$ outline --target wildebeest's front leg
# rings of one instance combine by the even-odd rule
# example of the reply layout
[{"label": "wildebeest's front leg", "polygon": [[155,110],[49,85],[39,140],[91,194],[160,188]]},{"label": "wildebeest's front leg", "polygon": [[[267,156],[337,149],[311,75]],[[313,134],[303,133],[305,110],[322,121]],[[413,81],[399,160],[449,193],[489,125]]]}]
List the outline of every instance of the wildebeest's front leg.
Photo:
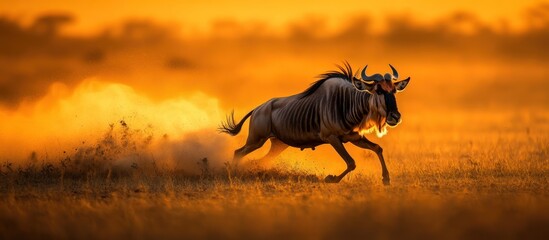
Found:
[{"label": "wildebeest's front leg", "polygon": [[383,155],[383,150],[378,144],[374,143],[363,137],[359,138],[361,139],[350,141],[356,146],[374,151],[377,155],[380,161],[382,169],[382,173],[383,181],[384,185],[390,185],[390,179],[388,170],[387,170]]},{"label": "wildebeest's front leg", "polygon": [[337,136],[333,135],[327,138],[328,141],[343,159],[346,163],[347,164],[347,168],[344,172],[337,176],[332,175],[328,175],[325,179],[325,182],[330,183],[336,183],[340,182],[343,177],[348,173],[355,169],[356,167],[355,161],[354,161],[350,155],[346,150],[343,145],[342,141],[337,137]]}]

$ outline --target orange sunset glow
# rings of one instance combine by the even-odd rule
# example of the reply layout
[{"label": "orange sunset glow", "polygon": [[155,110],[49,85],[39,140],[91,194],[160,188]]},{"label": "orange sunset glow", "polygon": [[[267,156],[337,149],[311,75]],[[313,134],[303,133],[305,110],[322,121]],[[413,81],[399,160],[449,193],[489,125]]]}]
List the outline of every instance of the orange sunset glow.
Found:
[{"label": "orange sunset glow", "polygon": [[[0,222],[11,223],[0,227],[0,237],[101,238],[248,238],[398,238],[472,239],[483,238],[543,238],[549,236],[543,225],[549,224],[549,147],[549,1],[459,1],[444,3],[437,1],[247,1],[104,1],[0,1]],[[356,162],[357,168],[336,185],[324,184],[323,177],[343,171],[347,165],[328,143],[313,149],[288,148],[276,159],[261,159],[270,150],[270,142],[245,157],[238,167],[231,162],[234,150],[243,146],[248,135],[249,118],[236,137],[217,132],[220,125],[233,110],[237,123],[250,111],[271,99],[302,93],[325,72],[337,70],[346,60],[356,72],[368,64],[368,74],[391,73],[388,63],[397,68],[400,78],[412,78],[405,90],[395,95],[403,121],[383,134],[362,130],[363,136],[382,147],[392,181],[390,186],[383,186],[377,153],[348,143],[344,146]],[[91,222],[110,222],[102,234],[85,226]],[[51,211],[43,212],[30,208],[35,204]],[[45,224],[50,219],[60,219],[56,224]],[[35,227],[27,227],[37,214]],[[508,218],[520,219],[521,223],[509,222]],[[342,224],[351,218],[353,225]],[[74,216],[65,212],[83,212]]]}]

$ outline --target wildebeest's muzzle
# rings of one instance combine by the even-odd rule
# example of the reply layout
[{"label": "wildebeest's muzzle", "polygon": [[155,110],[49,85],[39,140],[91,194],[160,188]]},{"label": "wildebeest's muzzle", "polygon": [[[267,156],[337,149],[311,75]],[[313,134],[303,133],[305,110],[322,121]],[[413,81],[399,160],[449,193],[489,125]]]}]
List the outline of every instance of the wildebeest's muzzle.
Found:
[{"label": "wildebeest's muzzle", "polygon": [[386,121],[389,126],[395,126],[400,122],[401,118],[401,114],[399,113],[396,101],[395,95],[392,93],[384,93],[385,102],[387,113],[387,119]]}]

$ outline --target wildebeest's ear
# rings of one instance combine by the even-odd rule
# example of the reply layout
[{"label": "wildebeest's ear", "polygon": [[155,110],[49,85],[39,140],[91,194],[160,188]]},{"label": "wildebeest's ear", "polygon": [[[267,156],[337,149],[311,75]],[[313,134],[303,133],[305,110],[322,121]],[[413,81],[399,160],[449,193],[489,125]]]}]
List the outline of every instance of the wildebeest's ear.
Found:
[{"label": "wildebeest's ear", "polygon": [[370,92],[368,93],[373,93],[376,85],[376,83],[370,83],[372,84],[366,83],[364,83],[365,87],[365,91]]},{"label": "wildebeest's ear", "polygon": [[353,79],[352,83],[357,90],[362,90],[360,91],[364,90],[365,86],[364,86],[365,84],[363,82],[356,78],[353,78]]},{"label": "wildebeest's ear", "polygon": [[408,77],[408,78],[394,83],[395,85],[395,89],[396,87],[397,92],[399,92],[403,91],[408,84],[410,80],[410,77]]},{"label": "wildebeest's ear", "polygon": [[366,82],[359,80],[361,79],[354,78],[352,82],[356,89],[360,91],[365,91],[370,93],[373,92],[375,85],[375,83],[371,84],[366,83]]}]

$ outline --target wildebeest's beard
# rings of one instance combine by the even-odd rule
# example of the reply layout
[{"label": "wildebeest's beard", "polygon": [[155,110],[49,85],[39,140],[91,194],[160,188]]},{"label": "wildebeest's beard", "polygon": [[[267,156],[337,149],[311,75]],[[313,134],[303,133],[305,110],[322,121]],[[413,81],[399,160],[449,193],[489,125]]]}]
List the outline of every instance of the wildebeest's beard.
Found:
[{"label": "wildebeest's beard", "polygon": [[375,132],[378,137],[382,137],[387,133],[386,124],[387,110],[384,95],[378,94],[371,94],[368,100],[368,105],[369,109],[368,114],[364,117],[357,130],[360,135],[366,135],[364,134]]}]

